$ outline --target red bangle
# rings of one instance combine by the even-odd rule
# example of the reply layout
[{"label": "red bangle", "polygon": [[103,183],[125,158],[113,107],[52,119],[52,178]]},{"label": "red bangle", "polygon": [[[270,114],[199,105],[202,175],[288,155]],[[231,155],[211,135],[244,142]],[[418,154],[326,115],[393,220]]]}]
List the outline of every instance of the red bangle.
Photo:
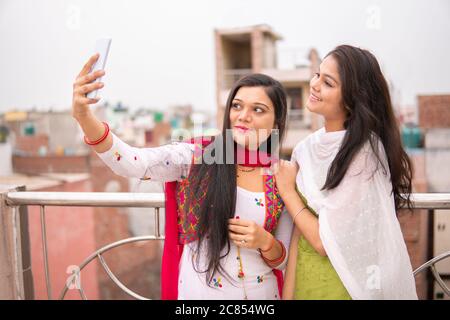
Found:
[{"label": "red bangle", "polygon": [[272,260],[268,259],[261,254],[262,259],[269,265],[279,265],[285,258],[286,254],[286,250],[283,244],[278,240],[276,241],[280,243],[282,249],[282,253],[280,257]]},{"label": "red bangle", "polygon": [[108,125],[106,122],[102,122],[104,126],[105,130],[105,131],[101,137],[97,140],[93,141],[89,141],[85,135],[84,138],[84,142],[89,145],[94,146],[92,145],[97,145],[104,141],[107,137],[109,133],[110,130]]}]

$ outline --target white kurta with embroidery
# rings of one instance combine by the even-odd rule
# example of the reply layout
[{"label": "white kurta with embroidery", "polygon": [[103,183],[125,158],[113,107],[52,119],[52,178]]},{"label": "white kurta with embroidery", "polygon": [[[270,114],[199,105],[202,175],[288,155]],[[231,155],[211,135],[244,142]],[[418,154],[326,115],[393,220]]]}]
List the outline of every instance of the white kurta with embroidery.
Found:
[{"label": "white kurta with embroidery", "polygon": [[[256,249],[240,248],[240,255],[243,271],[245,275],[244,279],[238,278],[239,264],[237,247],[231,242],[229,254],[221,260],[221,264],[229,276],[215,274],[211,283],[207,285],[205,273],[200,273],[195,270],[205,270],[206,262],[205,250],[200,250],[200,259],[198,267],[192,263],[197,242],[197,240],[184,246],[183,252],[180,263],[180,269],[178,283],[178,299],[243,299],[246,293],[248,299],[279,299],[277,280],[271,268],[264,262]],[[188,175],[194,149],[194,145],[186,143],[176,143],[154,148],[137,148],[129,146],[113,134],[113,145],[111,149],[98,155],[115,173],[121,176],[164,182],[183,180]],[[253,192],[237,187],[236,209],[234,215],[242,219],[255,221],[259,225],[263,227],[266,213],[265,192]],[[284,210],[279,220],[274,236],[283,243],[284,247],[288,249],[292,230],[292,221],[289,214]],[[276,269],[285,269],[287,257]],[[226,247],[221,253],[226,254]]]}]

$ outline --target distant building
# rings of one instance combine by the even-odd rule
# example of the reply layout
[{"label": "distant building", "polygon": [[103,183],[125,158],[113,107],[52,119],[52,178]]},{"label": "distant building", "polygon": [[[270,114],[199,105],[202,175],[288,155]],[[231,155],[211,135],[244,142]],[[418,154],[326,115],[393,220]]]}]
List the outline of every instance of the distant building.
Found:
[{"label": "distant building", "polygon": [[221,129],[226,101],[232,85],[242,76],[252,73],[262,73],[271,76],[282,83],[288,94],[288,123],[286,137],[282,152],[289,155],[296,143],[312,131],[321,127],[321,120],[319,116],[308,111],[305,107],[309,94],[309,82],[313,74],[317,70],[321,61],[316,50],[311,48],[308,57],[308,64],[294,67],[290,69],[280,69],[277,65],[277,58],[276,41],[283,39],[266,24],[247,27],[215,30],[216,64],[217,119],[217,126]]},{"label": "distant building", "polygon": [[418,110],[416,106],[403,106],[401,107],[397,107],[395,110],[397,118],[399,122],[399,124],[418,124]]},{"label": "distant building", "polygon": [[[410,150],[411,155],[422,163],[414,167],[415,178],[416,182],[421,175],[425,181],[423,189],[416,189],[416,192],[450,192],[450,172],[448,168],[450,161],[450,94],[442,95],[422,95],[418,96],[418,122],[419,126],[424,133],[424,150],[415,152]],[[450,250],[450,231],[444,226],[450,226],[450,216],[448,210],[435,210],[433,215],[427,215],[430,228],[424,222],[422,225],[422,233],[428,234],[431,242],[429,247],[434,249],[427,253],[429,258]],[[447,276],[450,275],[450,260],[445,260],[436,265],[437,272],[444,276],[446,284],[450,288],[450,281]],[[430,289],[435,299],[443,298],[442,291],[437,284],[429,282]],[[430,235],[429,230],[433,230]]]},{"label": "distant building", "polygon": [[419,121],[419,125],[425,132],[426,169],[430,192],[450,192],[450,171],[445,169],[450,162],[450,95],[422,95],[418,97]]},{"label": "distant building", "polygon": [[[108,192],[142,192],[145,188],[154,192],[162,192],[162,188],[153,182],[144,181],[136,185],[134,181],[115,175],[97,156],[93,150],[84,145],[81,131],[76,122],[68,111],[59,113],[48,112],[12,113],[3,118],[3,122],[10,128],[14,150],[12,161],[14,173],[8,172],[0,176],[0,184],[17,185],[26,185],[27,190],[47,191]],[[150,209],[138,211],[132,208],[110,208],[96,207],[92,208],[48,207],[47,224],[52,280],[53,287],[60,289],[68,276],[67,269],[80,263],[94,251],[109,243],[129,237],[153,232],[153,217]],[[148,297],[159,298],[159,276],[161,245],[155,242],[144,244],[136,243],[108,254],[108,264],[118,277],[130,287]],[[129,298],[109,278],[97,263],[81,276],[89,299],[124,299]],[[35,298],[45,299],[45,283],[43,269],[39,220],[39,207],[29,206],[31,247],[32,271],[34,278]],[[133,146],[136,141],[133,123],[126,110],[111,111],[120,113],[115,123]],[[68,298],[77,298],[77,292],[69,291]],[[146,134],[141,130],[143,139]]]}]

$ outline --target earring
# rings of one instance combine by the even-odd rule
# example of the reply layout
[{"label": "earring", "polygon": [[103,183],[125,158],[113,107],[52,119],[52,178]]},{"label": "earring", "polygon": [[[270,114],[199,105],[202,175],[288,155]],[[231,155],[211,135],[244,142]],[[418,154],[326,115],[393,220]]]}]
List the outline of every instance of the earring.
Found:
[{"label": "earring", "polygon": [[344,105],[344,108],[349,112],[347,113],[352,113],[352,110],[346,105]]}]

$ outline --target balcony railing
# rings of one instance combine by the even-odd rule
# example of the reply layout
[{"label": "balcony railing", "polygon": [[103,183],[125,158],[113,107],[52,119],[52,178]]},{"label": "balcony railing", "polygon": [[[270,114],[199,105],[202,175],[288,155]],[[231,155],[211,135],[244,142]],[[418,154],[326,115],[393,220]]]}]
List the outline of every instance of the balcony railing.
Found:
[{"label": "balcony railing", "polygon": [[[102,254],[111,249],[132,242],[141,241],[164,240],[164,236],[159,232],[161,228],[160,223],[159,209],[164,207],[164,193],[107,193],[85,192],[10,192],[5,195],[6,205],[13,210],[17,210],[19,206],[40,206],[40,212],[45,276],[48,299],[53,299],[48,260],[48,248],[47,244],[45,206],[74,206],[79,207],[83,206],[94,207],[139,207],[154,208],[155,227],[153,235],[129,238],[112,243],[96,251],[87,258],[72,275],[68,283],[75,282],[79,278],[79,274],[86,265],[97,258],[112,281],[125,292],[136,299],[146,299],[131,290],[121,283],[117,277],[113,274],[103,258]],[[427,209],[432,212],[435,209],[450,209],[450,193],[416,193],[411,196],[413,204],[415,209]],[[434,267],[435,263],[450,256],[450,251],[436,257],[424,264],[414,271],[415,275],[430,267],[437,283],[441,286],[445,293],[450,296],[450,291]],[[68,289],[67,282],[59,297],[63,300]],[[81,298],[86,300],[86,296],[80,284],[78,288]]]}]

